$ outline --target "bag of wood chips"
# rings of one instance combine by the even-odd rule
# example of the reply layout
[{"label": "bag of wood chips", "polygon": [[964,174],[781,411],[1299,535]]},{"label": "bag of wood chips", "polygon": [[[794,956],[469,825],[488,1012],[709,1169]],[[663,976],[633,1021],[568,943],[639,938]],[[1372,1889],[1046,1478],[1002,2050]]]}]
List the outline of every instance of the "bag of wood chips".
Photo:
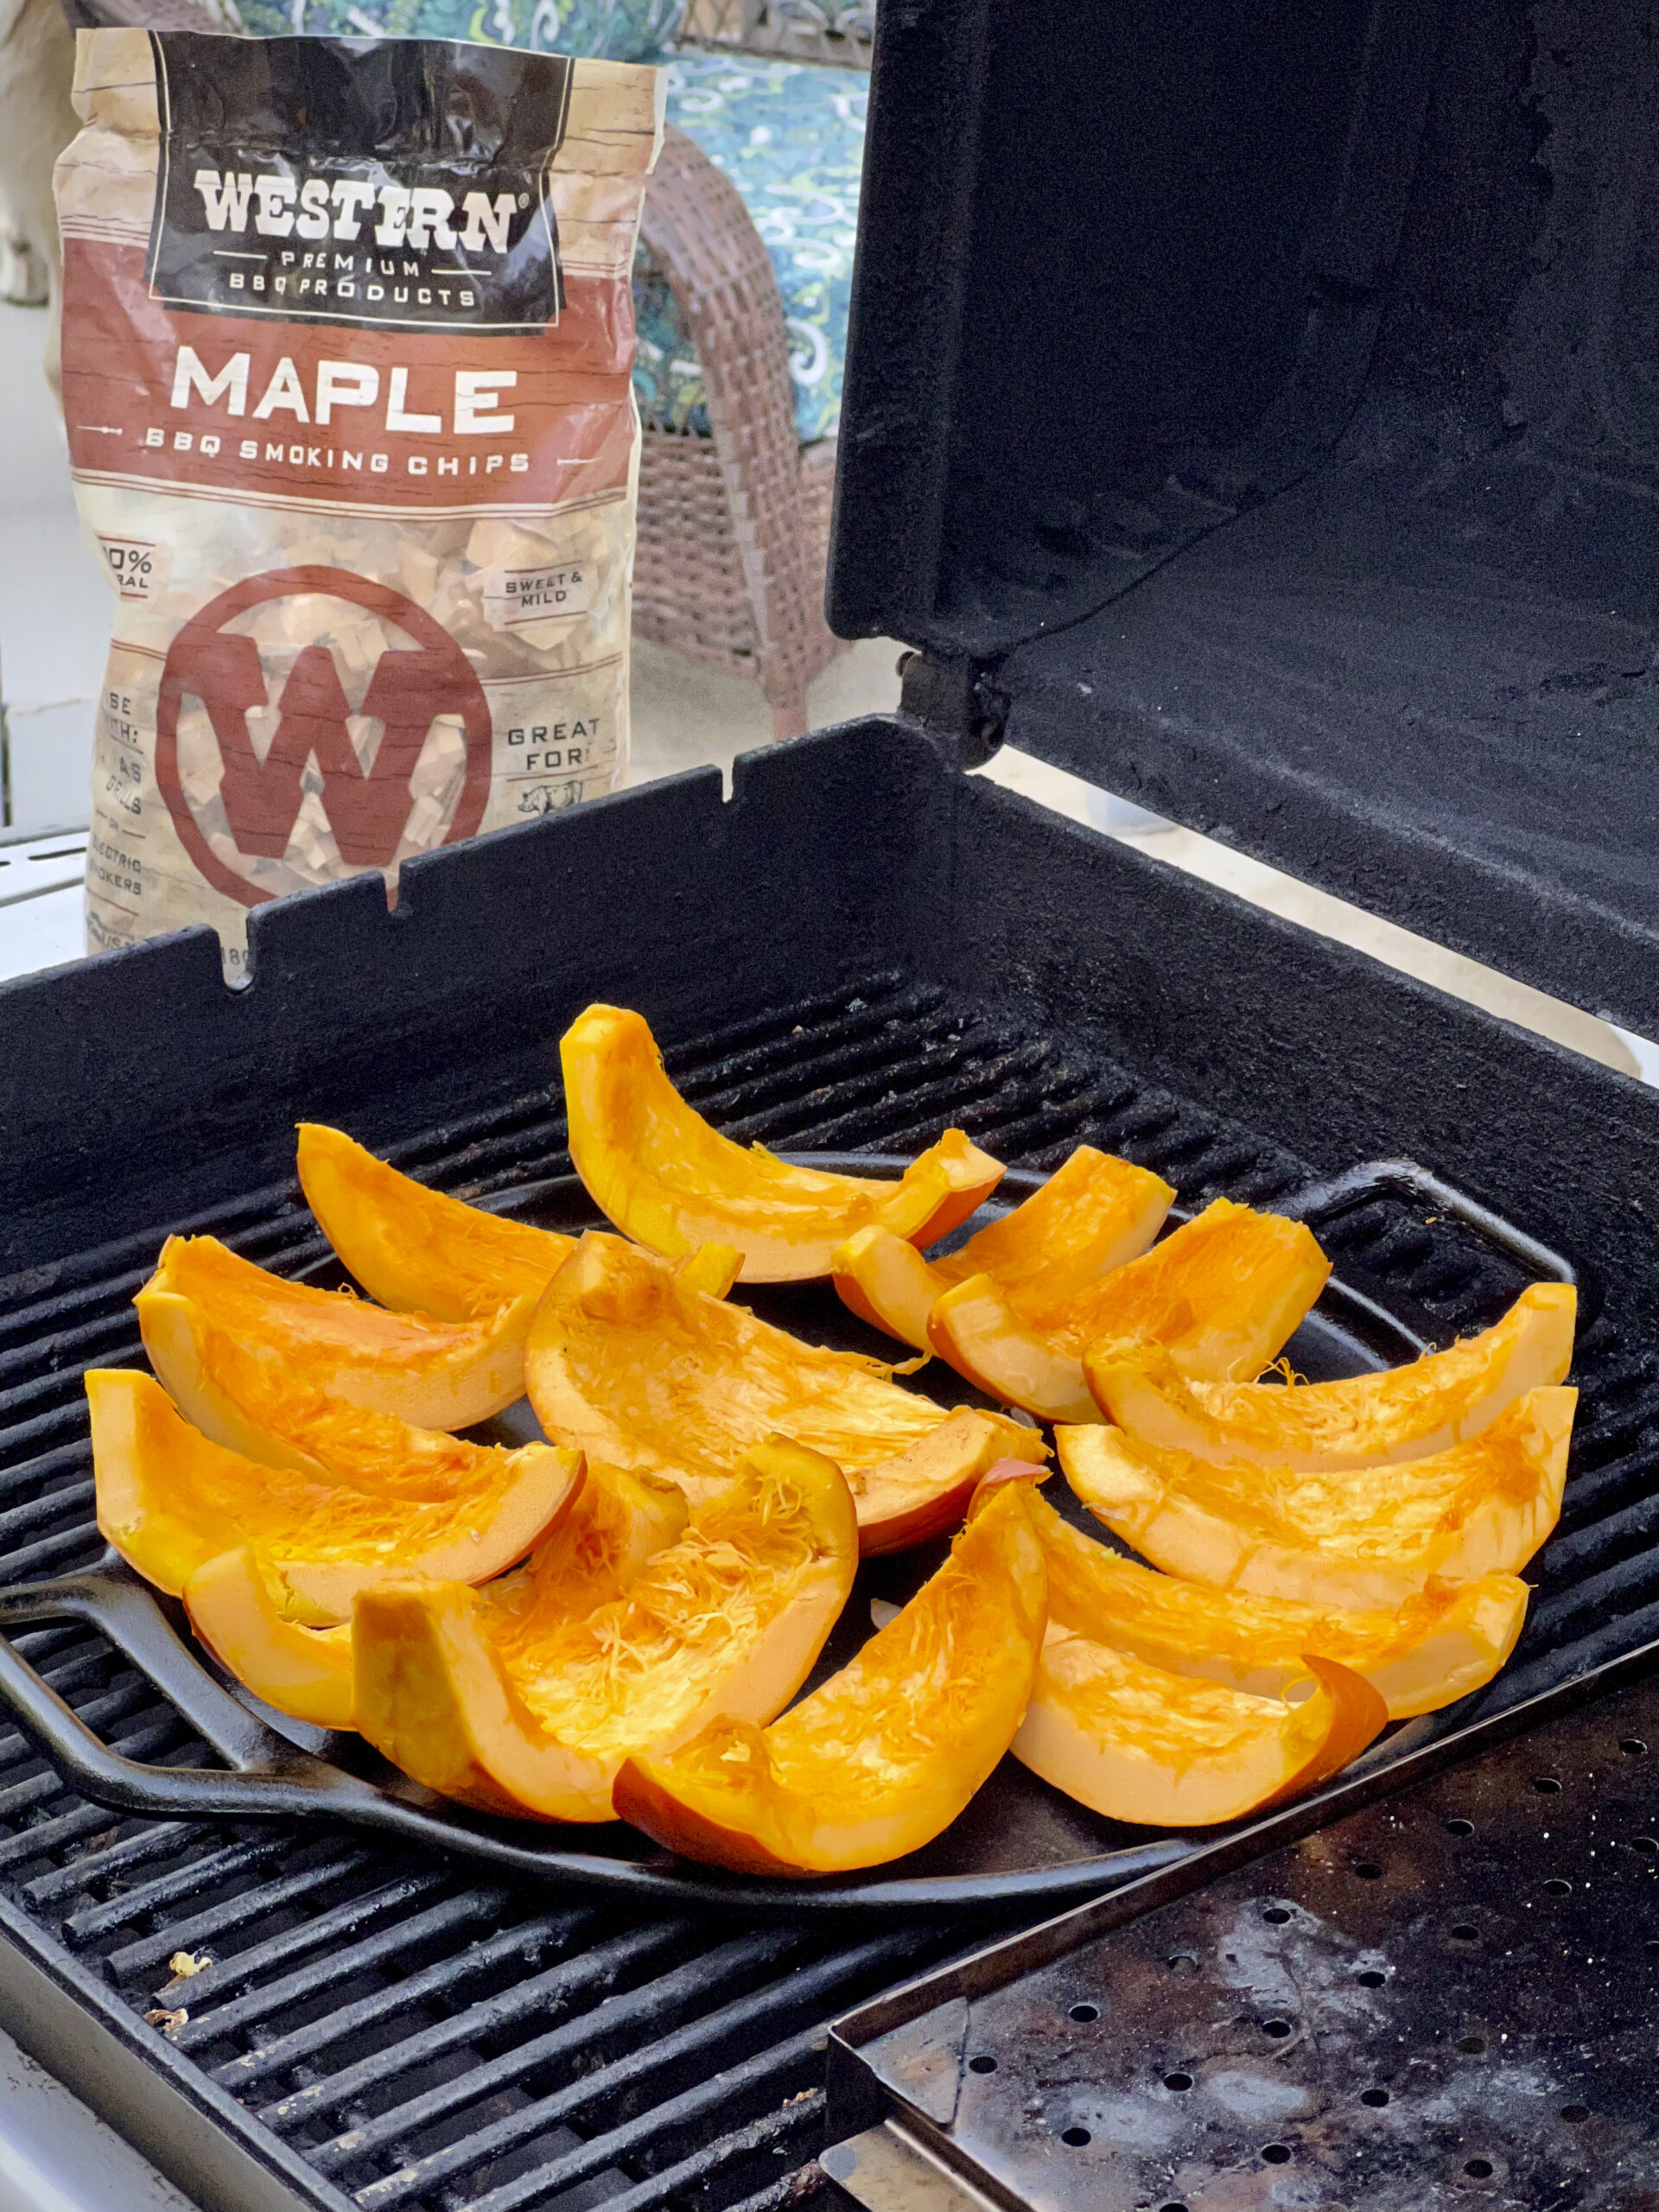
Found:
[{"label": "bag of wood chips", "polygon": [[639,435],[632,396],[631,268],[645,183],[661,139],[660,72],[450,41],[228,38],[105,29],[79,34],[74,101],[85,125],[56,171],[64,251],[63,394],[79,512],[114,583],[118,607],[95,742],[86,927],[94,951],[200,921],[217,927],[232,976],[245,964],[247,912],[264,900],[372,868],[394,888],[403,859],[612,790],[626,770],[630,588]]}]

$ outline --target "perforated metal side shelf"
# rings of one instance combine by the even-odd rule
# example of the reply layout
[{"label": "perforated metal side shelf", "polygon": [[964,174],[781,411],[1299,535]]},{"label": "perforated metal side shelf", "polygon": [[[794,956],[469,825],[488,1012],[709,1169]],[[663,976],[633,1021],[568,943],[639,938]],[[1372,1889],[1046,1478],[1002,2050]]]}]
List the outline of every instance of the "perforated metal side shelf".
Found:
[{"label": "perforated metal side shelf", "polygon": [[874,2212],[897,2212],[899,2177],[922,2175],[938,2209],[989,2199],[1054,2212],[1230,2212],[1274,2206],[1321,2212],[1419,2212],[1492,2202],[1549,2212],[1648,2212],[1659,2199],[1659,1686],[1649,1677],[1350,1818],[1020,1974],[1019,1941],[969,1968],[984,1993],[953,1996],[862,2047],[861,2063],[895,2100],[896,2121],[826,2152],[825,2166]]}]

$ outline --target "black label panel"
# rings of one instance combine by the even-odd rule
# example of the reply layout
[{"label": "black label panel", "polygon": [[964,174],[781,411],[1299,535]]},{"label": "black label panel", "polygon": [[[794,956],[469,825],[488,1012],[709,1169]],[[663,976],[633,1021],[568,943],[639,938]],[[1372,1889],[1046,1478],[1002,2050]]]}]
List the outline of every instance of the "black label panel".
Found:
[{"label": "black label panel", "polygon": [[566,58],[443,41],[288,38],[269,41],[153,33],[164,143],[147,273],[152,296],[177,309],[379,327],[518,332],[556,321],[562,303],[556,219],[547,197],[548,173],[564,132],[571,65]]}]

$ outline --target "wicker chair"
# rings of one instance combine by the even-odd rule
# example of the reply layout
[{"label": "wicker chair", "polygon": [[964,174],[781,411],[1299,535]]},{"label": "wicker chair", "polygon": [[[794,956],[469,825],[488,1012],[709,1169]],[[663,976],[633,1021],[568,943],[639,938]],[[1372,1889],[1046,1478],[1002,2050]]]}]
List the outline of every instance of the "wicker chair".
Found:
[{"label": "wicker chair", "polygon": [[[702,371],[709,434],[646,427],[643,437],[635,575],[634,633],[757,682],[769,707],[774,736],[790,737],[807,728],[806,685],[841,650],[822,613],[835,459],[833,439],[802,449],[798,441],[782,302],[769,255],[736,188],[687,135],[671,126],[645,200],[641,235],[673,292]],[[209,0],[63,0],[70,22],[225,32],[228,24]],[[744,29],[754,15],[763,32],[768,12],[754,0],[736,0]],[[709,44],[735,44],[729,28],[714,21]]]},{"label": "wicker chair", "polygon": [[805,731],[807,684],[841,649],[822,615],[834,465],[834,440],[798,446],[782,303],[769,255],[736,188],[687,135],[671,126],[645,202],[641,235],[672,289],[702,372],[709,434],[678,433],[648,424],[642,447],[634,595],[635,633],[760,682],[778,738]]}]

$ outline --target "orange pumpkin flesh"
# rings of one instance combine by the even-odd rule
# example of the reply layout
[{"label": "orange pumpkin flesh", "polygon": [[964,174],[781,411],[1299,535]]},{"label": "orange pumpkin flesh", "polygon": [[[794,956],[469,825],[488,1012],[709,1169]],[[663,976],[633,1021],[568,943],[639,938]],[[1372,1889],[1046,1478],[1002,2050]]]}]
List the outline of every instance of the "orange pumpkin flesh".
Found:
[{"label": "orange pumpkin flesh", "polygon": [[1032,1689],[1045,1623],[1045,1573],[1019,1485],[1004,1486],[957,1538],[950,1560],[846,1669],[767,1728],[727,1713],[677,1748],[658,1745],[631,1757],[614,1785],[617,1811],[669,1847],[703,1862],[761,1875],[828,1874],[880,1864],[919,1848],[955,1820],[1014,1739]]},{"label": "orange pumpkin flesh", "polygon": [[298,1174],[307,1201],[329,1243],[356,1281],[383,1306],[395,1312],[416,1313],[445,1321],[487,1321],[525,1295],[537,1298],[574,1245],[573,1239],[491,1213],[430,1189],[386,1165],[338,1129],[301,1122],[297,1147]]},{"label": "orange pumpkin flesh", "polygon": [[1183,1375],[1217,1381],[1253,1379],[1279,1351],[1319,1296],[1331,1268],[1306,1226],[1220,1198],[1161,1243],[1077,1292],[1044,1302],[1027,1295],[1020,1312],[992,1277],[982,1272],[944,1294],[929,1313],[928,1337],[933,1349],[989,1395],[1046,1419],[1081,1424],[1101,1418],[1081,1363],[1084,1349],[1101,1338],[1150,1340],[1163,1346]]},{"label": "orange pumpkin flesh", "polygon": [[1388,1717],[1383,1700],[1367,1681],[1332,1661],[1310,1655],[1302,1671],[1316,1686],[1301,1703],[1258,1697],[1209,1681],[1170,1673],[1130,1653],[1058,1628],[1051,1628],[1027,1714],[1011,1749],[1030,1770],[1090,1808],[1114,1820],[1180,1828],[1233,1820],[1302,1791],[1340,1770],[1379,1733]]},{"label": "orange pumpkin flesh", "polygon": [[522,1567],[484,1586],[478,1592],[480,1609],[490,1635],[505,1648],[535,1641],[557,1618],[580,1618],[623,1594],[653,1558],[683,1539],[689,1512],[683,1494],[671,1483],[591,1464],[583,1489],[571,1510]]},{"label": "orange pumpkin flesh", "polygon": [[1057,1437],[1062,1466],[1074,1491],[1096,1516],[1159,1568],[1221,1588],[1359,1611],[1402,1606],[1433,1579],[1453,1582],[1518,1572],[1548,1535],[1559,1516],[1576,1391],[1548,1387],[1527,1393],[1472,1438],[1440,1453],[1372,1470],[1305,1471],[1237,1462],[1218,1466],[1139,1443],[1115,1427],[1061,1429]]},{"label": "orange pumpkin flesh", "polygon": [[85,1378],[91,1414],[99,1527],[140,1574],[170,1594],[179,1595],[196,1570],[226,1552],[251,1543],[280,1568],[289,1616],[317,1626],[348,1618],[357,1589],[388,1571],[481,1580],[515,1563],[551,1530],[581,1491],[582,1455],[536,1445],[511,1452],[454,1443],[459,1452],[474,1454],[469,1479],[359,1485],[325,1471],[259,1465],[211,1440],[188,1424],[154,1379],[136,1370],[90,1370]]},{"label": "orange pumpkin flesh", "polygon": [[704,1243],[730,1243],[742,1254],[742,1281],[803,1281],[827,1275],[835,1249],[861,1226],[876,1223],[918,1244],[938,1240],[969,1217],[998,1182],[1003,1168],[955,1129],[912,1162],[899,1182],[833,1174],[787,1165],[758,1146],[746,1149],[721,1136],[681,1098],[667,1077],[649,1027],[636,1012],[594,1004],[573,1024],[561,1043],[572,1161],[588,1192],[605,1215],[626,1236],[659,1255],[674,1258]]},{"label": "orange pumpkin flesh", "polygon": [[928,1351],[927,1315],[935,1300],[956,1285],[982,1273],[989,1275],[1017,1315],[1077,1294],[1103,1274],[1146,1251],[1160,1229],[1175,1192],[1160,1177],[1082,1145],[1036,1193],[946,1257],[929,1261],[887,1230],[874,1225],[860,1230],[835,1253],[831,1267],[837,1293],[853,1312],[920,1351]]},{"label": "orange pumpkin flesh", "polygon": [[575,1618],[561,1605],[534,1602],[505,1622],[500,1609],[464,1588],[380,1588],[364,1591],[353,1613],[354,1700],[359,1729],[404,1771],[442,1793],[486,1810],[585,1822],[613,1819],[612,1782],[626,1758],[646,1745],[691,1733],[716,1711],[764,1723],[786,1704],[810,1670],[850,1590],[857,1560],[856,1525],[846,1483],[830,1461],[776,1439],[746,1455],[726,1489],[696,1514],[682,1539],[654,1557],[620,1597]]},{"label": "orange pumpkin flesh", "polygon": [[1104,1414],[1142,1442],[1217,1462],[1252,1461],[1260,1465],[1333,1470],[1428,1457],[1475,1434],[1527,1390],[1562,1382],[1572,1359],[1577,1294],[1570,1286],[1535,1284],[1522,1294],[1503,1319],[1484,1332],[1403,1367],[1337,1382],[1289,1386],[1189,1380],[1163,1347],[1141,1341],[1096,1343],[1083,1362],[1090,1389]]},{"label": "orange pumpkin flesh", "polygon": [[306,1627],[284,1614],[280,1571],[266,1567],[251,1548],[243,1547],[207,1561],[187,1580],[181,1594],[194,1632],[231,1673],[268,1705],[289,1716],[338,1732],[353,1727],[351,1630],[348,1623],[321,1629]]},{"label": "orange pumpkin flesh", "polygon": [[[282,1571],[246,1546],[207,1562],[185,1581],[182,1595],[194,1630],[232,1673],[265,1703],[296,1718],[338,1731],[354,1726],[351,1625],[314,1630],[289,1617],[290,1598]],[[683,1497],[673,1486],[592,1467],[570,1510],[522,1567],[487,1584],[479,1597],[508,1641],[533,1619],[550,1620],[556,1607],[575,1618],[621,1594],[654,1554],[679,1539],[687,1517]]]},{"label": "orange pumpkin flesh", "polygon": [[944,1408],[893,1383],[876,1362],[804,1344],[747,1311],[699,1292],[673,1268],[613,1236],[591,1232],[549,1286],[532,1325],[526,1356],[526,1387],[545,1433],[585,1450],[593,1460],[664,1476],[680,1484],[695,1507],[718,1491],[739,1455],[775,1431],[830,1458],[845,1473],[857,1505],[861,1548],[867,1554],[900,1548],[955,1525],[983,1470],[1008,1451],[1046,1452],[1030,1433],[1000,1415]]},{"label": "orange pumpkin flesh", "polygon": [[354,1403],[433,1430],[461,1429],[488,1419],[523,1395],[524,1344],[536,1298],[527,1293],[485,1319],[457,1322],[390,1313],[350,1294],[291,1282],[239,1258],[213,1237],[168,1238],[156,1274],[135,1300],[150,1363],[193,1421],[188,1361],[176,1376],[168,1370],[180,1317],[165,1301],[177,1298],[192,1301],[225,1333],[264,1348],[317,1385]]},{"label": "orange pumpkin flesh", "polygon": [[425,1429],[334,1396],[261,1343],[238,1340],[216,1326],[189,1300],[163,1294],[154,1301],[156,1339],[167,1348],[166,1380],[182,1380],[188,1393],[183,1408],[211,1440],[256,1463],[295,1470],[316,1480],[446,1509],[467,1503],[476,1516],[495,1498],[499,1518],[476,1535],[480,1564],[445,1571],[468,1583],[481,1580],[513,1565],[544,1532],[542,1525],[526,1527],[516,1496],[534,1498],[536,1488],[523,1491],[524,1479],[553,1455],[543,1443],[509,1449]]},{"label": "orange pumpkin flesh", "polygon": [[1256,1598],[1150,1571],[1072,1528],[1039,1496],[1028,1503],[1048,1567],[1051,1620],[1072,1633],[1108,1644],[1176,1675],[1204,1678],[1256,1696],[1282,1699],[1292,1683],[1306,1675],[1305,1654],[1314,1653],[1363,1676],[1383,1699],[1391,1720],[1439,1709],[1492,1679],[1509,1658],[1524,1621],[1529,1587],[1514,1575],[1493,1574],[1459,1585],[1432,1581],[1395,1610],[1372,1611],[1338,1611],[1281,1598]]}]

